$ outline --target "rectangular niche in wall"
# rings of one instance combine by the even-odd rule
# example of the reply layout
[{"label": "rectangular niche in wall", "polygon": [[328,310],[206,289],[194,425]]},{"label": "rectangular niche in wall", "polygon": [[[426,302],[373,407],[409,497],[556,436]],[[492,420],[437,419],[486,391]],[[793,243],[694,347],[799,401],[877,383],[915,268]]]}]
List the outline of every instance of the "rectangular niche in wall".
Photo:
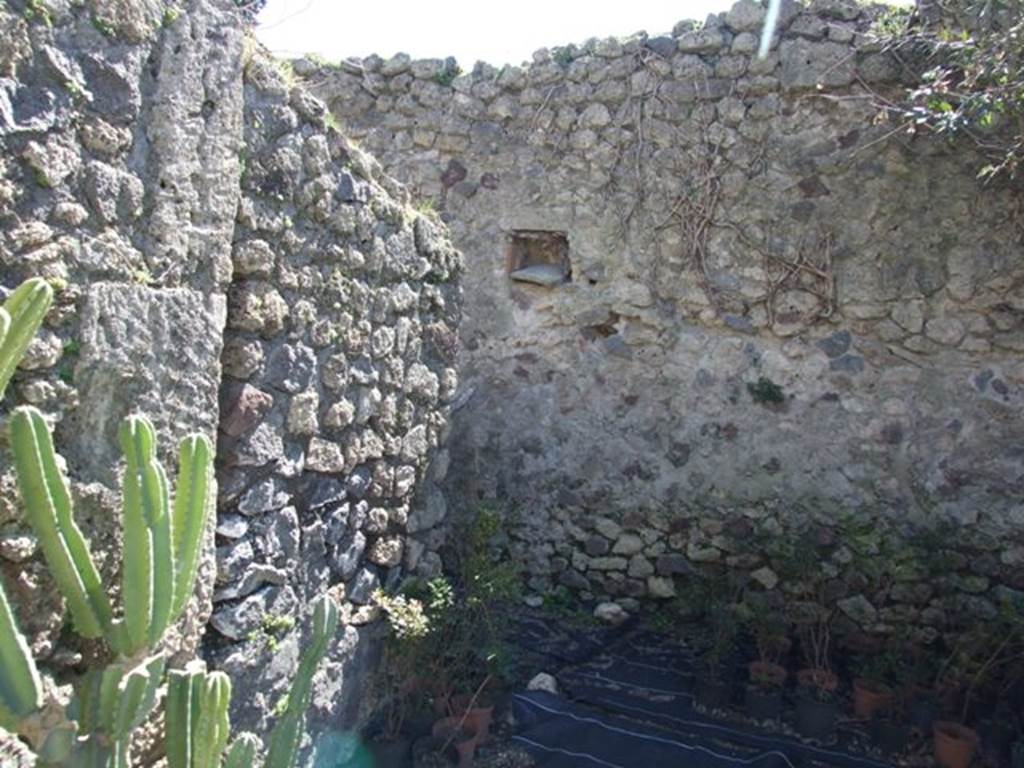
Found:
[{"label": "rectangular niche in wall", "polygon": [[513,280],[549,287],[556,286],[568,282],[571,278],[571,268],[567,235],[563,232],[535,230],[514,230],[509,235],[506,257],[509,276]]}]

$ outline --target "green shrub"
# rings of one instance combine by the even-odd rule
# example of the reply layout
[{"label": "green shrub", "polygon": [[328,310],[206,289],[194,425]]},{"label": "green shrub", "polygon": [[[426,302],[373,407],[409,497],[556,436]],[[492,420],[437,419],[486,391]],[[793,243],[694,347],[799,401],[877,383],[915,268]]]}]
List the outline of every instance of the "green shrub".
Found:
[{"label": "green shrub", "polygon": [[911,19],[894,13],[884,16],[876,31],[915,79],[898,102],[887,101],[886,111],[913,133],[924,132],[971,142],[986,159],[978,175],[986,178],[1002,175],[1015,178],[1024,155],[1024,0],[955,0],[924,5]]}]

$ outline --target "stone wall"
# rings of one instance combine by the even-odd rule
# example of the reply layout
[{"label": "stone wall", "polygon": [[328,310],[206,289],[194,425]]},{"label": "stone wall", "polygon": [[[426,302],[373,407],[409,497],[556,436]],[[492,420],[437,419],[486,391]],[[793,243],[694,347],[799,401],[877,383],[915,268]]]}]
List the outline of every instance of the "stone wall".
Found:
[{"label": "stone wall", "polygon": [[[754,55],[764,10],[747,0],[699,25],[683,21],[670,35],[601,40],[535,53],[530,64],[459,72],[452,61],[367,58],[328,66],[300,59],[294,66],[359,143],[442,213],[467,261],[467,300],[453,429],[449,500],[500,499],[510,508],[509,527],[535,590],[567,585],[587,597],[669,597],[692,568],[721,562],[757,573],[766,593],[781,595],[777,562],[743,545],[754,537],[778,539],[809,528],[834,541],[840,516],[850,513],[912,543],[927,533],[949,557],[940,583],[917,573],[907,589],[872,592],[842,546],[826,562],[837,595],[853,597],[851,621],[872,632],[910,621],[940,628],[953,614],[990,614],[1004,587],[1024,588],[1022,412],[1024,268],[1016,191],[975,181],[979,161],[961,149],[919,138],[876,120],[878,99],[900,87],[901,67],[871,35],[871,10],[840,0],[784,5],[779,36],[766,60]],[[569,270],[526,242],[540,230],[567,240]]]},{"label": "stone wall", "polygon": [[[446,409],[455,391],[454,344],[461,303],[456,277],[462,265],[440,222],[414,212],[407,192],[383,174],[379,166],[329,126],[325,107],[292,82],[285,67],[259,54],[246,65],[243,193],[232,248],[235,278],[229,296],[221,394],[218,582],[208,651],[245,691],[234,719],[264,729],[277,701],[286,694],[302,648],[300,633],[290,631],[307,604],[328,586],[343,605],[344,632],[322,668],[310,720],[314,732],[343,728],[356,722],[372,691],[366,679],[379,635],[378,610],[369,604],[373,590],[398,581],[404,569],[432,574],[439,567],[437,531],[413,502],[413,493],[446,432]],[[406,529],[418,531],[407,543]]]},{"label": "stone wall", "polygon": [[[243,34],[233,15],[214,3],[195,0],[174,24],[165,24],[162,4],[94,2],[86,9],[67,3],[7,3],[0,11],[0,33],[5,41],[0,58],[0,260],[3,284],[8,291],[29,276],[44,275],[56,288],[55,304],[6,396],[4,411],[21,402],[33,403],[53,419],[57,449],[66,457],[77,509],[104,564],[106,581],[116,583],[116,564],[107,555],[116,548],[119,534],[118,427],[125,415],[139,410],[154,419],[165,466],[175,467],[178,441],[190,431],[215,435],[227,288],[231,278],[231,245],[239,193],[242,92],[238,78]],[[38,657],[59,668],[81,658],[70,648],[53,655],[65,620],[60,598],[36,554],[37,544],[20,523],[20,505],[5,444],[0,512],[0,568],[17,601],[34,607],[20,616]],[[210,609],[214,569],[211,530],[196,602],[185,623],[184,651],[195,650]]]},{"label": "stone wall", "polygon": [[[198,647],[235,677],[234,725],[263,731],[295,668],[310,599],[327,590],[341,603],[344,625],[317,678],[310,721],[313,741],[358,724],[362,682],[375,661],[367,596],[377,584],[397,579],[402,561],[428,572],[438,567],[436,520],[417,513],[411,497],[444,436],[447,405],[455,389],[454,343],[459,312],[459,259],[439,221],[412,210],[407,192],[339,134],[323,107],[254,44],[231,0],[194,0],[173,4],[146,0],[8,1],[0,10],[0,265],[6,290],[32,275],[44,275],[57,287],[56,304],[9,390],[3,411],[25,401],[39,406],[55,423],[55,443],[65,457],[80,518],[109,583],[118,584],[119,509],[117,427],[125,414],[140,411],[154,418],[166,467],[173,468],[179,438],[196,429],[218,441],[219,510],[211,528],[195,602],[170,646],[188,658]],[[0,571],[15,601],[37,657],[57,676],[82,660],[75,639],[61,639],[64,609],[24,524],[8,460],[0,477]],[[406,542],[407,527],[418,531],[417,541]]]}]

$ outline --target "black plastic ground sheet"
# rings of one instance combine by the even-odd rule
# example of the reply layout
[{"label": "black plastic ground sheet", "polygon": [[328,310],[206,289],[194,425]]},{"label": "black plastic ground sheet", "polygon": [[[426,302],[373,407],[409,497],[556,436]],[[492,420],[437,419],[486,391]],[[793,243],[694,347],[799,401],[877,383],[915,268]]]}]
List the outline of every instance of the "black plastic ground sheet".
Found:
[{"label": "black plastic ground sheet", "polygon": [[522,668],[553,673],[559,684],[560,696],[541,691],[523,691],[512,696],[511,707],[516,724],[515,740],[530,752],[540,768],[568,768],[572,766],[605,766],[609,768],[813,768],[820,765],[841,768],[890,768],[890,764],[862,753],[863,734],[858,725],[848,723],[840,727],[835,743],[813,744],[803,741],[782,724],[763,727],[732,713],[704,712],[694,706],[693,653],[670,637],[631,628],[572,627],[540,615],[516,618],[513,626]]}]

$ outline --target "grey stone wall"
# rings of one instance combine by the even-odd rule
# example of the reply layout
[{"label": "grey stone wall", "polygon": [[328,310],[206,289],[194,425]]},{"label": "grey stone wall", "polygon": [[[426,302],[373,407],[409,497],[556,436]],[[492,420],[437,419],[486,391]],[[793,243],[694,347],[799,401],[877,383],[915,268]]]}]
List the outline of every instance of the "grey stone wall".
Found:
[{"label": "grey stone wall", "polygon": [[[328,590],[342,607],[343,628],[317,679],[309,725],[313,743],[358,724],[365,680],[375,662],[374,612],[366,603],[375,585],[397,580],[403,567],[429,573],[439,568],[439,519],[412,506],[413,495],[446,435],[446,415],[455,387],[454,346],[460,309],[460,260],[439,220],[412,210],[407,192],[337,132],[325,108],[257,47],[230,0],[195,0],[173,4],[145,0],[11,1],[0,5],[0,280],[7,290],[33,274],[48,277],[58,289],[55,306],[9,390],[4,411],[23,401],[37,405],[52,418],[82,521],[109,583],[117,584],[119,513],[117,426],[128,412],[145,412],[157,424],[165,466],[173,468],[179,438],[197,429],[218,442],[219,505],[201,568],[196,600],[170,646],[188,658],[198,649],[235,678],[233,724],[263,733],[295,670],[311,598]],[[55,674],[81,661],[80,647],[61,638],[64,610],[22,518],[9,461],[2,457],[0,480],[0,570],[16,602],[36,655]]]},{"label": "grey stone wall", "polygon": [[[56,288],[55,305],[8,392],[3,412],[21,402],[33,403],[53,419],[57,449],[65,456],[77,508],[110,583],[116,583],[116,565],[108,555],[117,545],[119,513],[117,428],[126,414],[145,411],[156,423],[164,465],[175,467],[178,440],[193,430],[215,437],[227,285],[231,278],[231,244],[239,198],[242,91],[238,76],[243,35],[234,15],[217,3],[194,0],[172,24],[159,3],[127,3],[99,0],[85,8],[67,2],[9,3],[0,8],[0,33],[5,41],[0,56],[0,269],[6,290],[31,276],[44,275]],[[19,615],[37,656],[57,669],[79,660],[77,651],[56,644],[65,620],[60,598],[36,554],[37,543],[24,528],[7,449],[4,444],[0,498],[0,569],[17,602],[34,608]],[[210,610],[214,570],[212,529],[196,600],[170,647],[194,653]]]},{"label": "grey stone wall", "polygon": [[[764,61],[754,55],[764,10],[747,0],[699,25],[683,22],[669,35],[600,40],[538,53],[524,67],[478,67],[458,75],[451,61],[372,57],[331,67],[300,60],[295,69],[326,102],[343,126],[393,174],[440,209],[467,261],[467,298],[453,430],[449,500],[500,499],[510,508],[509,527],[535,590],[565,585],[593,598],[669,597],[691,568],[720,563],[759,573],[766,593],[784,594],[770,556],[742,551],[752,536],[780,538],[810,527],[834,536],[840,515],[851,512],[910,542],[946,530],[939,546],[953,565],[938,583],[916,576],[911,588],[866,595],[851,623],[882,632],[899,620],[941,628],[953,615],[990,614],[1003,588],[1024,588],[1022,423],[1024,272],[1016,191],[976,182],[978,162],[960,148],[909,136],[877,120],[877,99],[900,87],[901,66],[872,38],[870,10],[839,0],[785,5],[779,38]],[[571,276],[547,288],[509,278],[509,241],[517,231],[561,232],[568,240]],[[842,550],[827,564],[837,594],[857,597],[866,587]]]},{"label": "grey stone wall", "polygon": [[371,592],[411,571],[435,573],[441,539],[413,502],[414,491],[446,433],[447,406],[455,392],[454,343],[462,301],[457,279],[462,263],[439,221],[414,211],[407,192],[382,173],[380,166],[331,127],[326,108],[293,83],[286,68],[259,53],[246,64],[243,192],[232,250],[235,280],[230,290],[223,364],[219,453],[221,479],[218,528],[218,582],[208,651],[245,691],[234,713],[235,722],[263,730],[278,700],[287,693],[301,648],[301,633],[289,630],[303,619],[303,606],[328,587],[342,605],[344,630],[322,668],[310,718],[314,735],[350,727],[373,701],[367,681],[379,628]]}]

